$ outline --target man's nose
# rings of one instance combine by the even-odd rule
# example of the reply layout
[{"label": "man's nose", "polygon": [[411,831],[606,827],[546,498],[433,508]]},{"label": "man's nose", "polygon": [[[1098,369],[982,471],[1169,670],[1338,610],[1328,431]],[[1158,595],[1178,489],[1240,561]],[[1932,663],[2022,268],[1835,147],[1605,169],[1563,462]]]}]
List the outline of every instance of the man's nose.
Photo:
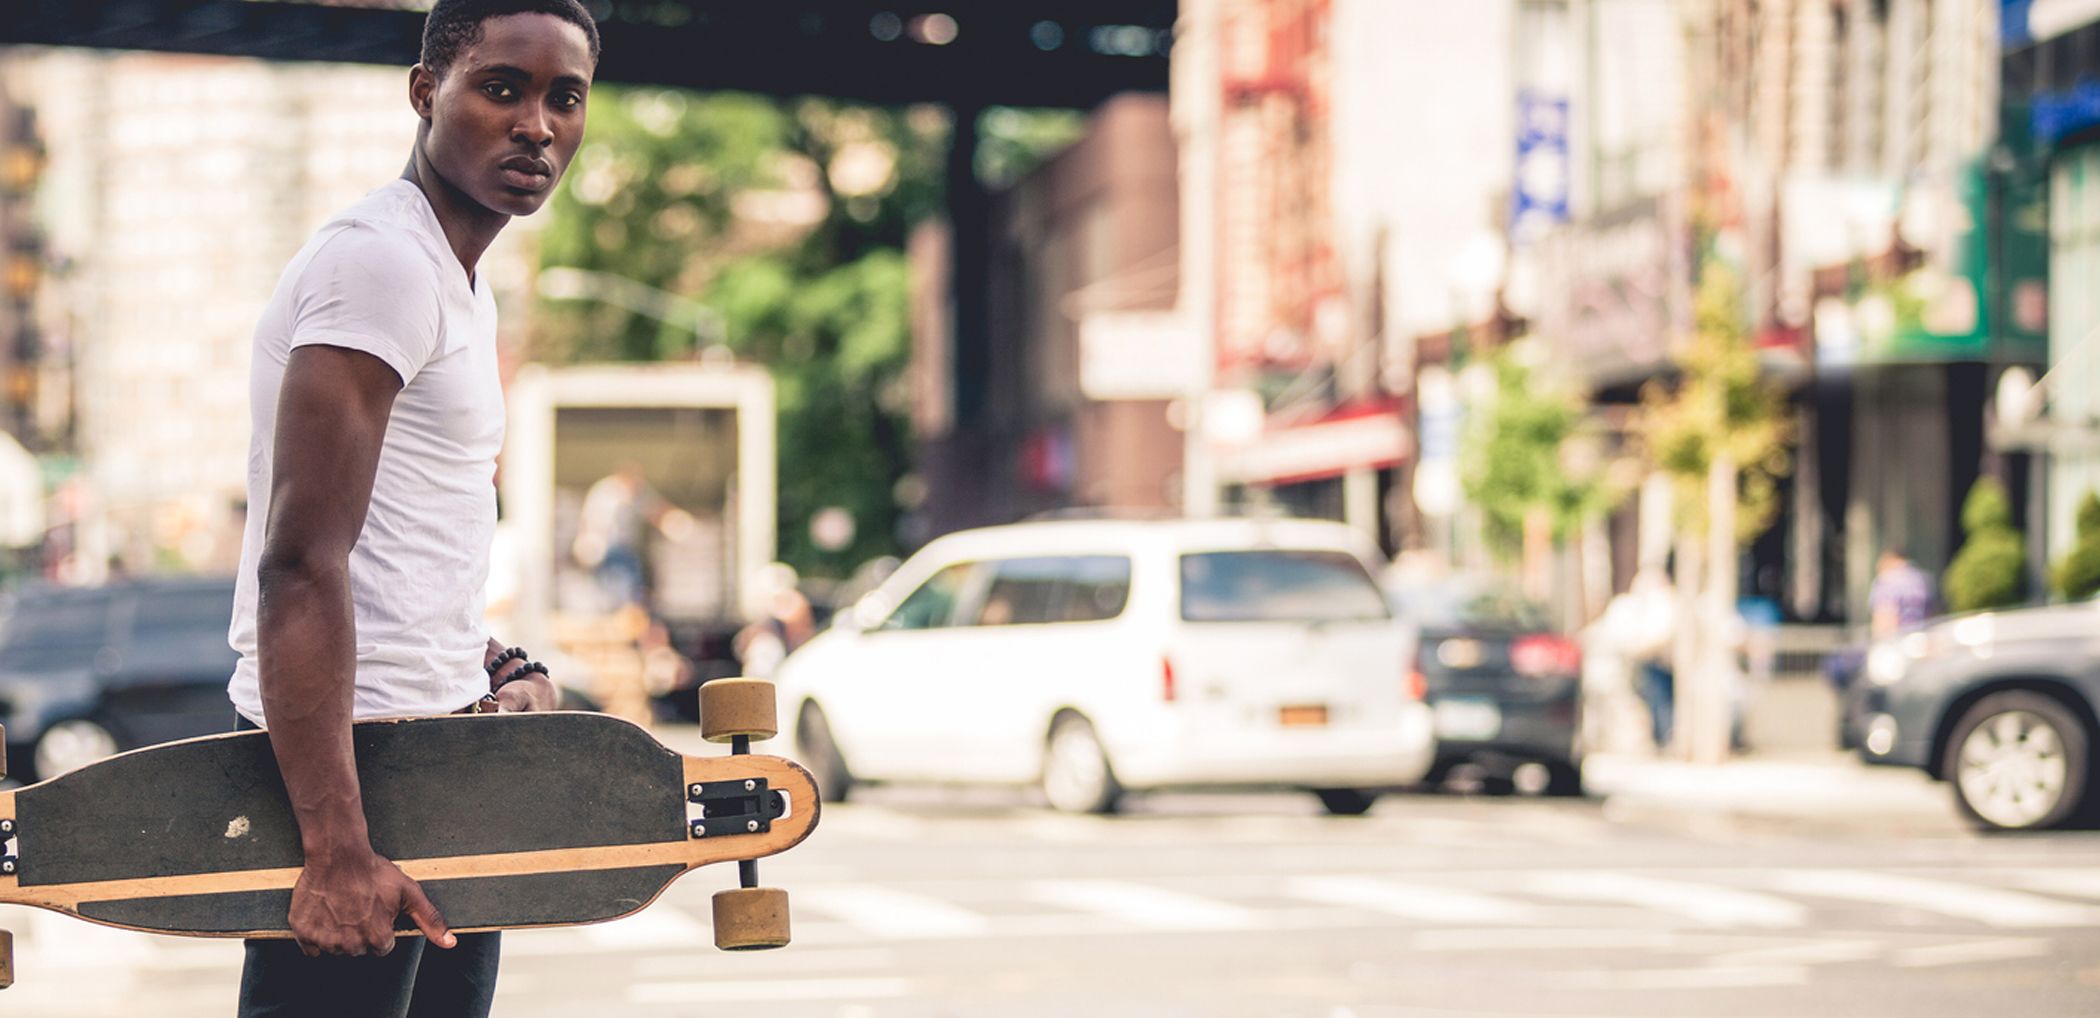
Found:
[{"label": "man's nose", "polygon": [[534,104],[513,126],[513,139],[541,148],[551,145],[554,137],[550,119],[545,110]]}]

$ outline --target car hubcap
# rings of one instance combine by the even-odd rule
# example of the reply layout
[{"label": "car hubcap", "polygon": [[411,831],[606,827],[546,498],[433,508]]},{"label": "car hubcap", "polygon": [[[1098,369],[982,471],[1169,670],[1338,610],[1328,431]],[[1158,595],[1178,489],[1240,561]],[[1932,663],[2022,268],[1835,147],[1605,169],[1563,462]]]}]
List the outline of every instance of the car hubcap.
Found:
[{"label": "car hubcap", "polygon": [[39,779],[48,779],[114,754],[118,748],[113,736],[101,726],[85,721],[67,721],[54,726],[45,733],[37,743],[35,761]]},{"label": "car hubcap", "polygon": [[1085,811],[1098,800],[1106,772],[1104,760],[1094,739],[1083,727],[1068,725],[1059,731],[1051,744],[1046,771],[1045,791],[1053,806],[1069,812]]},{"label": "car hubcap", "polygon": [[2065,792],[2069,771],[2060,734],[2047,720],[2027,711],[2011,711],[1992,717],[1974,729],[1964,741],[1961,751],[1958,780],[1964,798],[1983,819],[2002,827],[2024,827],[2038,822],[2056,808]]}]

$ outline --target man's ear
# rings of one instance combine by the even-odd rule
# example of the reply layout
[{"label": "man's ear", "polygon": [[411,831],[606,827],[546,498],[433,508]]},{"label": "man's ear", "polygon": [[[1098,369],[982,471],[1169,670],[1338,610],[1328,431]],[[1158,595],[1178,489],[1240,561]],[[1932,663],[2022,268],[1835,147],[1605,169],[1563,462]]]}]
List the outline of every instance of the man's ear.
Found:
[{"label": "man's ear", "polygon": [[425,66],[419,63],[410,69],[410,94],[411,104],[417,115],[427,121],[433,116],[434,95],[438,82],[438,76]]}]

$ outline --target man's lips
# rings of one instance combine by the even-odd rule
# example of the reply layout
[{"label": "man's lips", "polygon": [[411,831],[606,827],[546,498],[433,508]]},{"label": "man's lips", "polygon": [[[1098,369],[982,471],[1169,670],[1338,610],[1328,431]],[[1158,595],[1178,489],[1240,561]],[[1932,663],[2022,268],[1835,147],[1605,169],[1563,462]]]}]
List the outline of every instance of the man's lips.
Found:
[{"label": "man's lips", "polygon": [[527,190],[540,190],[547,186],[553,178],[553,169],[546,161],[526,156],[514,156],[499,162],[499,168],[507,183],[511,186]]}]

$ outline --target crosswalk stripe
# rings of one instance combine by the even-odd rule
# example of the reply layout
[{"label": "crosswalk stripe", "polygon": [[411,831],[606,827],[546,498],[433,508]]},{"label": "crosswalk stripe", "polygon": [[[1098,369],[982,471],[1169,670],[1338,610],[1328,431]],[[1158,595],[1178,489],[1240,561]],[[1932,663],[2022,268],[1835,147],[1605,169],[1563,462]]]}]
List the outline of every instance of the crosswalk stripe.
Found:
[{"label": "crosswalk stripe", "polygon": [[870,885],[834,884],[798,890],[795,899],[796,907],[811,909],[831,916],[865,932],[884,937],[913,938],[969,937],[982,933],[988,925],[987,917],[934,898]]},{"label": "crosswalk stripe", "polygon": [[2073,927],[2100,924],[2100,909],[2057,901],[2022,892],[1982,887],[1968,884],[1857,870],[1798,870],[1779,873],[1770,878],[1773,887],[1786,892],[1910,908],[2002,927]]},{"label": "crosswalk stripe", "polygon": [[2015,877],[2016,882],[2027,889],[2041,893],[2071,897],[2100,899],[2100,869],[2049,869],[2024,872]]},{"label": "crosswalk stripe", "polygon": [[1130,882],[1106,880],[1061,880],[1031,882],[1026,889],[1027,896],[1034,900],[1083,911],[1110,916],[1146,928],[1168,930],[1226,930],[1249,929],[1264,925],[1259,914],[1249,909],[1206,898]]},{"label": "crosswalk stripe", "polygon": [[1320,903],[1367,909],[1414,920],[1461,923],[1528,924],[1540,921],[1536,909],[1481,893],[1378,878],[1355,876],[1296,877],[1287,883],[1287,891],[1291,896]]},{"label": "crosswalk stripe", "polygon": [[630,1004],[673,1004],[834,1000],[860,1000],[904,997],[913,993],[914,981],[902,978],[847,978],[824,980],[805,979],[770,981],[649,982],[633,984],[625,993]]},{"label": "crosswalk stripe", "polygon": [[1551,897],[1631,905],[1690,918],[1701,923],[1720,926],[1795,927],[1805,924],[1807,910],[1797,903],[1755,892],[1706,884],[1610,872],[1571,871],[1540,873],[1525,882],[1526,889]]},{"label": "crosswalk stripe", "polygon": [[2051,942],[2046,938],[2033,937],[2029,938],[2002,938],[1915,947],[1896,952],[1890,960],[1895,966],[1907,968],[1933,967],[1987,961],[2001,961],[2044,956],[2050,954]]},{"label": "crosswalk stripe", "polygon": [[668,905],[659,905],[613,921],[579,927],[584,938],[600,948],[619,950],[710,946],[712,942],[711,926],[685,911]]}]

